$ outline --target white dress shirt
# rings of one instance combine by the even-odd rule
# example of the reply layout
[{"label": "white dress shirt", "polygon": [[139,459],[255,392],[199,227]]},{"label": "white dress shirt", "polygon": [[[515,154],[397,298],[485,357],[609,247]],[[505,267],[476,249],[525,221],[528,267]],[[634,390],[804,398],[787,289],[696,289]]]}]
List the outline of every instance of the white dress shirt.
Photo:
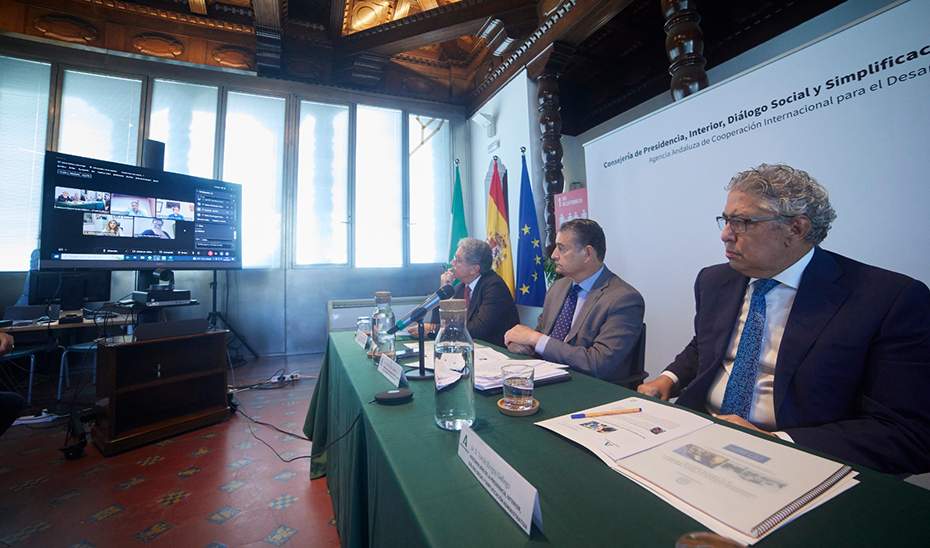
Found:
[{"label": "white dress shirt", "polygon": [[[787,321],[804,271],[813,257],[813,247],[804,257],[772,278],[779,282],[766,296],[766,313],[761,350],[750,412],[749,422],[767,431],[777,430],[773,392],[776,361]],[[735,359],[742,331],[748,316],[751,296],[758,279],[752,278],[748,284],[739,316],[736,323],[722,364],[708,392],[705,404],[709,413],[719,413]],[[779,437],[788,441],[793,441],[788,434],[781,432],[773,432]],[[678,383],[677,376],[670,372],[666,371],[661,374],[667,376]]]}]

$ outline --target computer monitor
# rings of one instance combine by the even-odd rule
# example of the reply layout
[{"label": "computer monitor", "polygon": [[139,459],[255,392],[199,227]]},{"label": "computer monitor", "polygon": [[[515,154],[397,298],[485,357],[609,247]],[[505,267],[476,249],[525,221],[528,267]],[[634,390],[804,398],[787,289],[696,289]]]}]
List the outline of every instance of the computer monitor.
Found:
[{"label": "computer monitor", "polygon": [[102,302],[110,300],[111,276],[110,271],[61,271],[55,272],[32,270],[29,274],[28,301],[29,305],[37,305],[55,303],[60,304],[62,310],[79,310],[85,302]]},{"label": "computer monitor", "polygon": [[148,270],[152,269],[197,270],[241,269],[241,185],[47,151],[45,157],[39,270],[85,269],[102,270]]}]

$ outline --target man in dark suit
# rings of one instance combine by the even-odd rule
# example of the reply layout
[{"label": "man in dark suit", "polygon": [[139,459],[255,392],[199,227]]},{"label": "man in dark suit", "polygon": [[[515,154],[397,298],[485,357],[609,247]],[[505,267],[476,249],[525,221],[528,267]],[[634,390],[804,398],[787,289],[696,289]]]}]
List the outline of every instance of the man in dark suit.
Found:
[{"label": "man in dark suit", "polygon": [[683,389],[676,403],[696,410],[710,412],[727,421],[794,442],[886,473],[920,473],[930,471],[930,407],[925,401],[930,384],[930,291],[924,284],[906,276],[866,265],[819,248],[835,217],[826,189],[803,172],[784,165],[763,165],[731,179],[726,207],[719,220],[728,263],[702,269],[695,284],[695,337],[658,378],[639,387],[639,392],[666,399]]},{"label": "man in dark suit", "polygon": [[[461,282],[456,286],[453,298],[467,300],[467,311],[466,326],[472,338],[500,346],[504,346],[504,333],[519,322],[519,315],[509,288],[500,276],[491,269],[493,258],[490,246],[484,241],[472,238],[463,238],[459,243],[451,268],[442,274],[440,286],[451,284],[457,279]],[[424,326],[429,332],[438,329],[438,308],[433,313],[431,323]],[[412,335],[417,335],[417,327],[413,326],[407,330]]]},{"label": "man in dark suit", "polygon": [[576,219],[561,225],[551,257],[556,264],[556,271],[564,276],[549,288],[535,330],[519,325],[507,332],[504,339],[510,351],[530,355],[537,354],[549,361],[569,365],[571,369],[611,382],[618,382],[629,376],[636,357],[632,351],[640,338],[643,326],[644,300],[637,290],[614,274],[603,264],[606,251],[606,239],[600,226],[592,220]]}]

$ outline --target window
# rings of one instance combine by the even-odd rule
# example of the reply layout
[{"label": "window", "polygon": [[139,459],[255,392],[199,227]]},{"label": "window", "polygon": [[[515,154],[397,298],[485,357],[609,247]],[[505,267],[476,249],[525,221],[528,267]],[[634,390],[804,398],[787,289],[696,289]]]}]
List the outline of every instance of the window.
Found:
[{"label": "window", "polygon": [[281,266],[281,254],[283,179],[285,148],[284,138],[286,103],[284,98],[229,91],[227,98],[222,180],[241,184],[243,189],[243,267],[277,268]]},{"label": "window", "polygon": [[137,164],[142,83],[141,79],[128,78],[66,70],[63,83],[58,151],[64,153],[133,165]]},{"label": "window", "polygon": [[3,190],[3,199],[0,203],[0,218],[4,219],[4,230],[0,232],[0,271],[24,271],[29,269],[31,252],[37,247],[43,171],[49,96],[50,64],[0,57],[0,167],[0,186]]},{"label": "window", "polygon": [[295,264],[301,265],[320,264],[346,264],[348,260],[348,145],[349,107],[302,101],[300,108],[297,187],[295,214]]},{"label": "window", "polygon": [[410,240],[410,263],[442,263],[448,259],[448,242],[451,213],[451,168],[450,123],[446,120],[410,114],[409,118]]},{"label": "window", "polygon": [[208,178],[213,178],[218,88],[211,86],[205,86],[157,79],[154,83],[148,138],[165,143],[165,170],[173,172]]},{"label": "window", "polygon": [[362,267],[394,267],[403,265],[402,142],[402,119],[400,111],[359,105],[357,109],[355,175],[355,265]]}]

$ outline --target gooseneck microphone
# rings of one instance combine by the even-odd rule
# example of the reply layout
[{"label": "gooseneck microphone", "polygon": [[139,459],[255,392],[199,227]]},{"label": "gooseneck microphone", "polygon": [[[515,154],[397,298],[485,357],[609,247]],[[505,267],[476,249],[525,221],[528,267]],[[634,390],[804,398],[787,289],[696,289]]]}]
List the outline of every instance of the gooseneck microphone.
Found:
[{"label": "gooseneck microphone", "polygon": [[410,325],[416,323],[424,317],[426,313],[436,306],[441,300],[450,298],[454,293],[452,285],[444,285],[439,290],[410,312],[393,326],[387,330],[389,334],[395,333],[399,330],[404,329]]}]

